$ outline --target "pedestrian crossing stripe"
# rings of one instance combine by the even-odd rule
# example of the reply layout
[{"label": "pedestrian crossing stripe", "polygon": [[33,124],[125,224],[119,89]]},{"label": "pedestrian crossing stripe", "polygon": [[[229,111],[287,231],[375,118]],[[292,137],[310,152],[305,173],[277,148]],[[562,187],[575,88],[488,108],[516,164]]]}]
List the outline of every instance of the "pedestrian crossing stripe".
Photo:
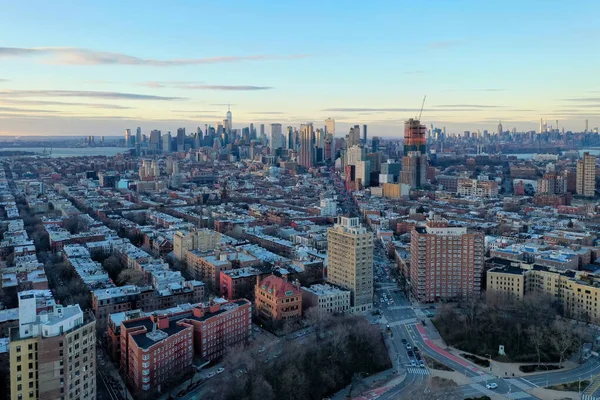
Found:
[{"label": "pedestrian crossing stripe", "polygon": [[582,400],[600,400],[600,398],[591,395],[583,394],[581,397]]},{"label": "pedestrian crossing stripe", "polygon": [[421,375],[429,375],[429,373],[428,369],[424,368],[409,368],[407,369],[408,373],[409,373]]}]

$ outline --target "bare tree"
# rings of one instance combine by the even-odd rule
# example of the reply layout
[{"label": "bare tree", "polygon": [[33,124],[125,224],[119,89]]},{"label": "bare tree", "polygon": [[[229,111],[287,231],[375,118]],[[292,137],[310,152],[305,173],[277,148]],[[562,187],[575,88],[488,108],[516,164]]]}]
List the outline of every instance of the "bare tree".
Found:
[{"label": "bare tree", "polygon": [[556,350],[560,357],[559,362],[559,366],[561,366],[567,352],[573,348],[576,342],[576,335],[569,323],[562,319],[558,319],[554,321],[552,328],[554,332],[550,337],[550,341],[552,345]]},{"label": "bare tree", "polygon": [[537,365],[539,366],[541,363],[541,350],[544,345],[546,341],[546,334],[545,329],[540,326],[535,325],[531,325],[526,331],[532,344],[534,345],[536,351],[537,357]]}]

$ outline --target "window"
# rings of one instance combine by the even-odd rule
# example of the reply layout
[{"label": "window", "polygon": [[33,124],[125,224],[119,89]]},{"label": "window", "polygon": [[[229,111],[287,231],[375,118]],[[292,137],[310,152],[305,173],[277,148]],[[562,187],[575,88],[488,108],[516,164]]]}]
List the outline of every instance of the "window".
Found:
[{"label": "window", "polygon": [[16,352],[21,352],[21,346],[16,346]]}]

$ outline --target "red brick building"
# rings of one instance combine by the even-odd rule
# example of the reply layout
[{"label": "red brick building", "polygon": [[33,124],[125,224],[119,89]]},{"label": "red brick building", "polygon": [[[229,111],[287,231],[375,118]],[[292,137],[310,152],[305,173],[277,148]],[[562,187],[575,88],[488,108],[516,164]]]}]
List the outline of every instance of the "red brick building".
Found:
[{"label": "red brick building", "polygon": [[242,298],[253,300],[254,298],[254,288],[258,277],[264,276],[263,275],[262,271],[253,267],[244,267],[220,272],[220,292],[223,297],[228,300]]},{"label": "red brick building", "polygon": [[255,288],[255,300],[256,310],[259,316],[276,321],[293,319],[301,317],[302,313],[302,294],[299,283],[294,283],[288,282],[286,277],[281,278],[274,275],[270,275],[261,281],[257,278],[257,284]]},{"label": "red brick building", "polygon": [[122,322],[120,335],[122,356],[120,360],[120,370],[129,388],[136,393],[152,390],[190,371],[193,358],[193,326],[185,321],[170,321],[167,316],[149,316],[141,318]]}]

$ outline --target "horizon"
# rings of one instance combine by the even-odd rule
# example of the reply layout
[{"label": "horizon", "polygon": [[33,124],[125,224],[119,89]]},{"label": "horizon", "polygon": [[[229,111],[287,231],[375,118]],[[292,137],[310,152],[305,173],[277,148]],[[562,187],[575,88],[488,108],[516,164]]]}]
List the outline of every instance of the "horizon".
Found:
[{"label": "horizon", "polygon": [[[229,103],[233,116],[233,128],[274,123],[296,126],[309,121],[319,126],[328,116],[336,120],[336,137],[343,137],[353,124],[368,124],[371,136],[402,137],[404,120],[418,116],[423,96],[427,96],[421,122],[454,132],[485,130],[495,132],[499,120],[507,130],[524,132],[538,129],[541,118],[568,131],[583,132],[586,119],[590,130],[600,125],[600,88],[595,67],[600,56],[590,51],[600,39],[600,34],[581,18],[600,12],[600,4],[588,0],[576,3],[507,1],[482,3],[471,0],[462,1],[463,6],[437,0],[424,5],[406,2],[384,2],[377,8],[362,3],[348,7],[346,2],[274,4],[264,1],[217,4],[186,2],[167,7],[142,7],[135,2],[124,4],[109,1],[101,4],[52,5],[39,2],[35,15],[24,4],[4,4],[0,35],[8,39],[0,49],[0,136],[117,136],[138,126],[165,131],[185,127],[188,132],[207,124],[215,126],[223,120]],[[305,15],[318,9],[321,16],[328,16],[322,24],[306,25]],[[209,15],[227,16],[227,23],[211,29],[214,23],[204,22]],[[305,30],[294,28],[303,23]]]}]

